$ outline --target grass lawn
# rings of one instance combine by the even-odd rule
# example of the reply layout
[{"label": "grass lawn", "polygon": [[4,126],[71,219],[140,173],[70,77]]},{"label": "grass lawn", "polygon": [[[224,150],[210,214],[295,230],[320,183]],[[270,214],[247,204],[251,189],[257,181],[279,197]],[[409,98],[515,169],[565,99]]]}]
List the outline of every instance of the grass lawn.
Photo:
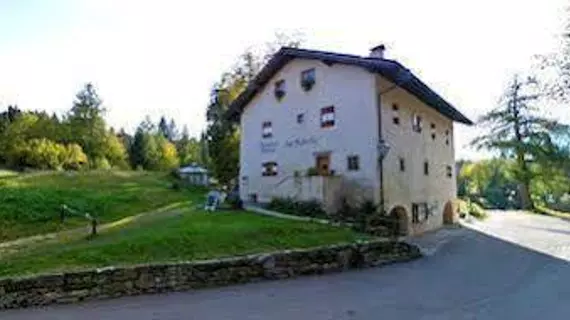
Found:
[{"label": "grass lawn", "polygon": [[191,201],[203,202],[203,192],[176,191],[169,188],[170,184],[166,173],[132,172],[96,172],[45,172],[16,175],[4,173],[0,176],[0,242],[11,240],[22,237],[73,228],[87,225],[86,219],[77,217],[68,219],[62,224],[59,220],[60,207],[63,203],[76,210],[93,214],[103,223],[112,221],[138,213],[148,211],[178,202]]},{"label": "grass lawn", "polygon": [[10,170],[0,169],[0,179],[4,178],[18,175],[18,173],[14,171]]},{"label": "grass lawn", "polygon": [[110,230],[94,239],[81,239],[65,243],[49,244],[9,255],[0,261],[0,277],[4,276],[67,270],[72,270],[113,265],[202,259],[226,256],[265,252],[290,248],[301,248],[352,241],[366,238],[347,229],[313,223],[294,221],[262,216],[242,211],[209,213],[186,208],[181,210],[175,215],[171,214],[160,219]]}]

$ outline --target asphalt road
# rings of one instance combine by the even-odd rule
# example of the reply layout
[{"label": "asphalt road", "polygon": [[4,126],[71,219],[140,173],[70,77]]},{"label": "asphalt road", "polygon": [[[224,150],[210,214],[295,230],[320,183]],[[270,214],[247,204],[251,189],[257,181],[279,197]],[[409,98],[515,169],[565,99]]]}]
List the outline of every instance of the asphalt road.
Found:
[{"label": "asphalt road", "polygon": [[0,312],[0,320],[101,319],[116,320],[139,319],[261,319],[265,320],[288,319],[327,319],[570,319],[570,222],[553,218],[507,212],[497,212],[486,223],[473,223],[473,229],[466,228],[446,230],[414,240],[423,247],[427,256],[414,262],[373,269],[298,279],[192,292],[134,297],[74,305]]}]

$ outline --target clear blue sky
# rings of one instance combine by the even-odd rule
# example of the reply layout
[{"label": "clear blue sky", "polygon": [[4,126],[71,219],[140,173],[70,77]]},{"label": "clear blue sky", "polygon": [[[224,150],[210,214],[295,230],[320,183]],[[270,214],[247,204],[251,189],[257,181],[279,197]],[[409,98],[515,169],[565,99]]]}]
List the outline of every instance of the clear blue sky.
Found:
[{"label": "clear blue sky", "polygon": [[[131,130],[149,113],[155,120],[162,114],[175,118],[179,124],[188,124],[192,133],[197,134],[205,125],[204,115],[210,87],[246,48],[272,39],[275,32],[292,32],[298,30],[305,34],[306,47],[366,55],[369,47],[380,43],[388,44],[388,58],[399,60],[414,71],[438,92],[470,117],[475,118],[495,104],[505,83],[513,72],[526,69],[533,55],[552,51],[557,45],[556,33],[562,29],[564,0],[533,1],[501,0],[458,1],[448,0],[352,1],[337,6],[328,1],[291,0],[269,4],[265,1],[206,1],[196,5],[193,1],[94,0],[0,0],[0,109],[15,102],[23,109],[44,109],[61,112],[69,109],[75,92],[87,81],[95,82],[109,111],[107,118],[111,125]],[[456,137],[457,157],[478,157],[482,155],[464,146],[476,133],[476,129],[458,126]]]}]

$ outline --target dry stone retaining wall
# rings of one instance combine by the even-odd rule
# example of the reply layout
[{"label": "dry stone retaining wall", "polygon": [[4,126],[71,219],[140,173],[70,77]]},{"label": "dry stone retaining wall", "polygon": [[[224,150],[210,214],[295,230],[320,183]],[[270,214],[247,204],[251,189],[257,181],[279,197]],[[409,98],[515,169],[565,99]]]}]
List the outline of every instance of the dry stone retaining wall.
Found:
[{"label": "dry stone retaining wall", "polygon": [[373,241],[363,243],[339,245],[299,250],[290,250],[270,253],[200,261],[131,266],[127,267],[113,267],[94,270],[9,279],[0,279],[0,309],[20,308],[58,303],[71,303],[89,300],[173,291],[181,291],[275,279],[280,279],[311,274],[319,274],[355,268],[360,268],[411,260],[421,255],[417,247],[403,242]]}]

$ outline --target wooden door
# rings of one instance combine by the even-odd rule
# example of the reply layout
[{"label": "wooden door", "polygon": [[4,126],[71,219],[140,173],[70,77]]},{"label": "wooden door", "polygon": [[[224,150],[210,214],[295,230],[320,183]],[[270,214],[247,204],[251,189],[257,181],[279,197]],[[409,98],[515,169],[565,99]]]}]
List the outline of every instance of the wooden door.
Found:
[{"label": "wooden door", "polygon": [[316,160],[316,168],[318,172],[319,175],[324,176],[329,175],[330,171],[330,154],[320,154],[322,155],[317,155]]}]

